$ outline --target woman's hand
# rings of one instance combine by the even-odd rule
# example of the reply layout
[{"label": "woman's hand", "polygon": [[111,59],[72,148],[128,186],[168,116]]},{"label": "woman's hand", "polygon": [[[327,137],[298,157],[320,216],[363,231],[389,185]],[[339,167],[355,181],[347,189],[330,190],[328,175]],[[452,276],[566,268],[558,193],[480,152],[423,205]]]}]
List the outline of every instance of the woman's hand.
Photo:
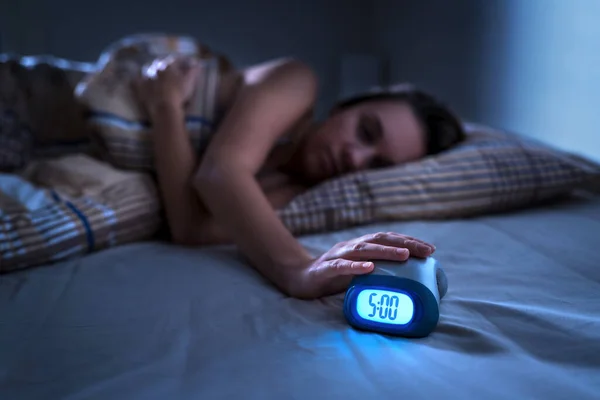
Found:
[{"label": "woman's hand", "polygon": [[301,270],[298,276],[293,277],[294,281],[290,283],[290,293],[293,297],[306,298],[316,298],[342,292],[347,288],[353,276],[367,274],[373,271],[374,267],[373,261],[379,260],[396,261],[405,261],[411,256],[422,258],[430,256],[436,250],[434,246],[416,238],[391,232],[385,233],[379,233],[371,234],[337,244],[324,254]]},{"label": "woman's hand", "polygon": [[196,60],[192,59],[172,56],[167,57],[154,60],[150,66],[143,72],[141,77],[136,83],[137,92],[139,99],[146,107],[152,119],[155,112],[164,107],[181,109],[194,93],[195,88],[200,69],[200,66]]},{"label": "woman's hand", "polygon": [[151,129],[154,152],[154,160],[159,186],[167,220],[172,239],[175,243],[186,244],[195,241],[193,228],[206,219],[208,213],[191,184],[193,173],[198,163],[197,154],[191,143],[189,133],[186,128],[184,104],[194,93],[200,69],[199,64],[188,58],[180,58],[169,56],[154,61],[142,74],[141,78],[134,83],[140,103],[145,107],[151,122]]}]

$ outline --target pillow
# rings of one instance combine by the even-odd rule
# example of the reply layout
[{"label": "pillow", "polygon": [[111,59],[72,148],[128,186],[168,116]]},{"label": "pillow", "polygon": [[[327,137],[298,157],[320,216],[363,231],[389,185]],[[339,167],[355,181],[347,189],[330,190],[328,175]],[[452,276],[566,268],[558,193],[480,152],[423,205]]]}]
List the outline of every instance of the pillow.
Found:
[{"label": "pillow", "polygon": [[[0,171],[12,171],[26,165],[30,158],[44,157],[50,150],[56,150],[57,145],[63,147],[67,143],[89,142],[85,132],[84,109],[73,94],[75,84],[93,67],[88,64],[74,62],[49,56],[30,56],[24,57],[3,53],[0,57]],[[79,145],[77,151],[82,150]]]},{"label": "pillow", "polygon": [[177,54],[200,60],[202,68],[195,93],[186,109],[186,123],[193,145],[199,152],[205,149],[218,116],[215,107],[216,91],[220,76],[232,67],[224,56],[215,54],[206,46],[186,37],[147,34],[126,37],[108,47],[100,57],[97,71],[89,75],[78,84],[75,95],[89,108],[87,121],[93,131],[92,136],[101,158],[120,168],[136,170],[153,170],[153,155],[152,140],[146,113],[137,100],[132,84],[133,80],[139,76],[143,68],[156,58],[172,54]]},{"label": "pillow", "polygon": [[377,170],[362,171],[325,182],[298,196],[278,213],[287,227],[295,234],[303,234],[332,231],[374,222],[419,219],[463,218],[509,210],[531,205],[560,196],[600,178],[600,166],[584,159],[529,139],[475,124],[466,124],[467,140],[445,152],[408,164]]},{"label": "pillow", "polygon": [[21,175],[0,173],[0,273],[10,272],[29,267],[58,261],[115,246],[152,238],[157,233],[161,223],[161,206],[158,192],[154,182],[146,173],[119,171],[109,165],[85,155],[70,155],[56,159],[31,162]]}]

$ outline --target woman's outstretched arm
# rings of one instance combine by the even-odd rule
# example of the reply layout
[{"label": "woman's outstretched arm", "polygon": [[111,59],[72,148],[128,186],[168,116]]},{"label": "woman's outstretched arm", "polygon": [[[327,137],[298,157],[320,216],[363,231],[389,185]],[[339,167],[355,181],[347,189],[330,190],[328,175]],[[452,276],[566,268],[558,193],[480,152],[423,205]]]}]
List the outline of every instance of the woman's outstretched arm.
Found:
[{"label": "woman's outstretched arm", "polygon": [[217,221],[221,224],[253,266],[283,291],[289,293],[295,293],[294,282],[302,269],[312,261],[312,257],[285,227],[276,214],[255,177],[274,145],[275,141],[291,128],[312,106],[316,96],[317,86],[315,77],[310,69],[302,63],[284,60],[266,64],[248,71],[245,76],[245,82],[232,107],[207,149],[195,179],[197,191]]}]

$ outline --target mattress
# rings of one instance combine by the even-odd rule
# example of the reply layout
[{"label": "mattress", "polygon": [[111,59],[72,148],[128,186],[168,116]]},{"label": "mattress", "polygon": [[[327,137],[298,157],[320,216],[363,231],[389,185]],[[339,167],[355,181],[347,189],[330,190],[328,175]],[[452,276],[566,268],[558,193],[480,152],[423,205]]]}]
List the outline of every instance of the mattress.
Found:
[{"label": "mattress", "polygon": [[600,198],[578,198],[533,209],[463,220],[386,223],[302,238],[302,242],[316,254],[339,242],[368,232],[393,230],[419,237],[437,244],[436,256],[448,276],[449,290],[442,302],[439,326],[428,338],[405,339],[355,331],[346,324],[342,312],[343,294],[309,302],[285,297],[246,264],[231,246],[189,250],[156,241],[127,245],[66,262],[0,276],[0,399],[385,399],[418,398],[489,399],[600,399]]}]

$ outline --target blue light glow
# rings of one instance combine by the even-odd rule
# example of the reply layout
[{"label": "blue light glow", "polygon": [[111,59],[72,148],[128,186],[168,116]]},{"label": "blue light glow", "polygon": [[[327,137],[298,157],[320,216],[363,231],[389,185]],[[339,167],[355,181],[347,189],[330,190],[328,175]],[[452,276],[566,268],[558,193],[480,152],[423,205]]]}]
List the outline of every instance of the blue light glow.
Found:
[{"label": "blue light glow", "polygon": [[365,320],[382,323],[397,325],[404,325],[412,320],[414,312],[414,304],[412,300],[408,295],[394,291],[373,289],[365,289],[358,294],[356,302],[356,310],[358,315]]}]

